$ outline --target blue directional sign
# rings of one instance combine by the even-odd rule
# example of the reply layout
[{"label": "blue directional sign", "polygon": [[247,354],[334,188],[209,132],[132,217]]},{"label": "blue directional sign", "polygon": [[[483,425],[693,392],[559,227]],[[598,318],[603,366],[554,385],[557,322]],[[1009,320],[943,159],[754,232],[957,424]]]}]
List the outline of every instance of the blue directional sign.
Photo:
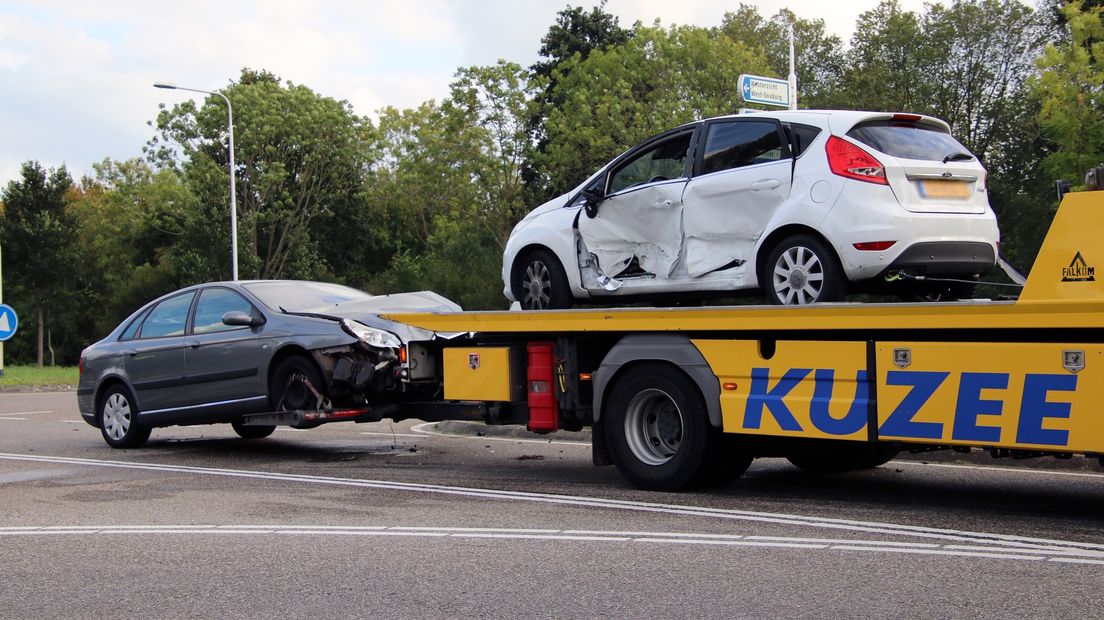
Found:
[{"label": "blue directional sign", "polygon": [[740,91],[741,97],[745,103],[754,103],[784,107],[788,107],[790,102],[790,90],[788,81],[779,79],[745,74],[741,74],[739,78]]},{"label": "blue directional sign", "polygon": [[10,339],[16,331],[18,323],[18,319],[16,313],[12,307],[0,303],[0,342]]}]

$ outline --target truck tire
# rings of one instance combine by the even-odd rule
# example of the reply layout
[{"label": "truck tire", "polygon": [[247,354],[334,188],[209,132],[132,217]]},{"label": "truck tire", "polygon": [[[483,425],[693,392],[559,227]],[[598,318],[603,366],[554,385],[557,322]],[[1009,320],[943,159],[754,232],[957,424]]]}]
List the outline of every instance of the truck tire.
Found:
[{"label": "truck tire", "polygon": [[603,418],[612,459],[620,473],[632,484],[650,490],[671,491],[718,482],[740,476],[748,465],[751,459],[734,452],[732,447],[709,422],[702,396],[696,385],[682,372],[668,363],[648,362],[629,367],[610,389]]},{"label": "truck tire", "polygon": [[110,447],[120,449],[137,448],[145,444],[151,433],[151,429],[140,422],[138,418],[139,411],[133,397],[127,388],[119,383],[107,388],[98,400],[97,417],[103,438]]},{"label": "truck tire", "polygon": [[899,452],[899,448],[894,445],[872,445],[862,447],[832,456],[822,457],[791,457],[787,459],[795,466],[809,473],[820,474],[829,474],[872,469],[886,463],[894,458]]}]

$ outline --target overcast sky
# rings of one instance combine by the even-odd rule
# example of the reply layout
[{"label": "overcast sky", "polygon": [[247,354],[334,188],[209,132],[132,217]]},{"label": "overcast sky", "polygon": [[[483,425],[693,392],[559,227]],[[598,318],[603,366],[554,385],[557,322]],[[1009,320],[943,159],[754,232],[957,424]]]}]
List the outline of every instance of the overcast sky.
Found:
[{"label": "overcast sky", "polygon": [[[207,90],[222,88],[244,67],[262,68],[330,97],[348,100],[358,114],[371,116],[381,106],[412,107],[428,99],[446,97],[451,76],[459,66],[493,64],[499,57],[528,66],[536,60],[539,41],[567,0],[466,0],[340,1],[150,0],[143,2],[116,0],[3,0],[0,11],[0,187],[17,178],[20,163],[34,159],[51,168],[65,163],[74,178],[90,172],[92,162],[135,157],[154,131],[146,123],[156,117],[158,103],[176,104],[191,93],[153,89],[156,80]],[[716,27],[725,12],[735,10],[739,1],[703,0],[609,0],[606,7],[626,28],[637,21]],[[824,18],[829,30],[849,41],[858,14],[875,6],[878,0],[831,2],[820,0],[749,0],[767,18],[784,6],[806,18]],[[923,0],[902,0],[903,8],[920,11]],[[572,0],[571,5],[593,6],[590,1]]]}]

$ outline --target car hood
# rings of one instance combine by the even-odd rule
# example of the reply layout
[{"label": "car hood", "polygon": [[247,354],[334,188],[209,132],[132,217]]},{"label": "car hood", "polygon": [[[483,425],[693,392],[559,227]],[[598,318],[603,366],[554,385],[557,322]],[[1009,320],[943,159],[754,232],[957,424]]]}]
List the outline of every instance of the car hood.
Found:
[{"label": "car hood", "polygon": [[415,312],[459,312],[463,309],[454,302],[436,293],[429,291],[414,292],[375,296],[368,299],[354,301],[294,314],[305,314],[337,320],[347,319],[359,322],[367,326],[392,332],[404,342],[433,339],[437,337],[452,338],[455,334],[438,333],[382,318],[380,314]]}]

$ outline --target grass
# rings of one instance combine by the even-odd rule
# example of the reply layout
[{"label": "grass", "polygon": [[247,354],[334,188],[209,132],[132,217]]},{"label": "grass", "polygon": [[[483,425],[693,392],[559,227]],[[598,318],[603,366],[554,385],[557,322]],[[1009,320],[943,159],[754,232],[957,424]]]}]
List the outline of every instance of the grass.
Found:
[{"label": "grass", "polygon": [[41,367],[33,366],[4,366],[3,373],[0,377],[0,388],[8,386],[77,385],[79,377],[78,368],[74,366]]}]

